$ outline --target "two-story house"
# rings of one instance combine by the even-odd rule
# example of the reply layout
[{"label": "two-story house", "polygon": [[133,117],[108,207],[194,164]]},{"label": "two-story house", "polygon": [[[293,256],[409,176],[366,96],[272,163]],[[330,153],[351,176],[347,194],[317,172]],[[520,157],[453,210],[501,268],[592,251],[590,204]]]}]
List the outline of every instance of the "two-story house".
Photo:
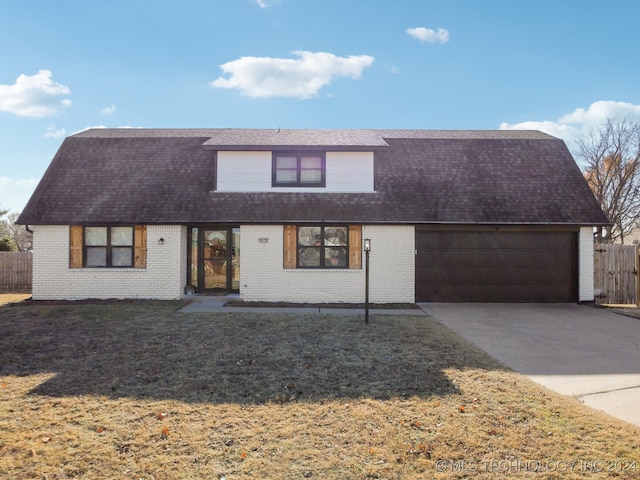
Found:
[{"label": "two-story house", "polygon": [[364,298],[363,239],[370,239],[370,300],[379,303],[453,301],[569,302],[593,300],[593,226],[609,224],[562,140],[534,131],[320,130],[195,129],[91,129],[65,139],[20,218],[34,233],[33,299],[134,298],[178,299],[188,291],[200,294],[235,292],[245,301],[332,302],[362,302]]}]

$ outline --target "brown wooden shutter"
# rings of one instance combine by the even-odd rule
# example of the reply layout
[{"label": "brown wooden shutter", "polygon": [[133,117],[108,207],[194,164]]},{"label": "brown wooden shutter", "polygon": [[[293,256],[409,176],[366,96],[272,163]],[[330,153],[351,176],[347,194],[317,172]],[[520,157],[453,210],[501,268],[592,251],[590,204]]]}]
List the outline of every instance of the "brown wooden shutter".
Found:
[{"label": "brown wooden shutter", "polygon": [[134,228],[134,268],[146,268],[147,262],[147,229],[146,225],[136,225]]},{"label": "brown wooden shutter", "polygon": [[295,225],[284,225],[284,240],[283,265],[285,269],[295,269],[297,265],[297,229]]},{"label": "brown wooden shutter", "polygon": [[362,226],[349,226],[349,269],[362,269]]},{"label": "brown wooden shutter", "polygon": [[70,228],[70,247],[69,268],[83,268],[83,227],[80,225],[71,225]]}]

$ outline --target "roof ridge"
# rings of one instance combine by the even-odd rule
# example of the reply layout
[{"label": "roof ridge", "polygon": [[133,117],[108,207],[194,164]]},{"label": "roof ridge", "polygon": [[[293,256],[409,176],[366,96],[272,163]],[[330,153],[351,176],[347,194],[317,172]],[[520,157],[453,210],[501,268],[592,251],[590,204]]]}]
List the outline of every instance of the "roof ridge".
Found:
[{"label": "roof ridge", "polygon": [[384,145],[383,138],[430,139],[534,139],[549,140],[558,138],[538,130],[470,129],[394,129],[372,128],[333,129],[299,128],[290,129],[284,128],[155,128],[120,127],[116,128],[92,128],[70,136],[76,138],[165,138],[206,137],[208,145],[278,145],[283,138],[285,145],[295,145],[297,141],[302,145],[356,145],[365,146],[370,145],[379,146]]}]

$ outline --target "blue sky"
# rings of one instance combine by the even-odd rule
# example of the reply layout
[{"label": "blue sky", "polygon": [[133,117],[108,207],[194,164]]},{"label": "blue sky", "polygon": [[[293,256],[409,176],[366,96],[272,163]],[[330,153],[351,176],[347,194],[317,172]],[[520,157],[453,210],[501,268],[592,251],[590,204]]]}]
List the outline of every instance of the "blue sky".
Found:
[{"label": "blue sky", "polygon": [[640,1],[540,0],[531,3],[512,0],[180,0],[112,0],[108,2],[25,0],[3,3],[0,26],[0,207],[20,212],[65,137],[91,127],[316,128],[390,128],[469,129],[534,128],[561,137],[571,146],[573,138],[610,115],[640,120],[640,68],[637,29]]}]

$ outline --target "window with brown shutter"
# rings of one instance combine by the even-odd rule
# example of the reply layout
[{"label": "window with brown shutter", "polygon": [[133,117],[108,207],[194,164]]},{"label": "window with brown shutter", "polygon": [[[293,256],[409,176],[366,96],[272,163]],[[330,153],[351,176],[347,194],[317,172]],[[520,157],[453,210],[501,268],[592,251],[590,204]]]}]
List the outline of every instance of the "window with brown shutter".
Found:
[{"label": "window with brown shutter", "polygon": [[134,268],[146,268],[147,254],[147,229],[146,225],[136,225],[134,228]]},{"label": "window with brown shutter", "polygon": [[362,269],[362,226],[349,226],[349,269]]},{"label": "window with brown shutter", "polygon": [[146,236],[146,226],[142,225],[130,226],[87,226],[75,225],[70,227],[70,268],[146,268],[147,243]]},{"label": "window with brown shutter", "polygon": [[361,257],[362,242],[361,226],[309,225],[300,226],[290,225],[284,225],[284,242],[283,263],[285,269],[339,269],[343,268],[360,269],[362,264]]},{"label": "window with brown shutter", "polygon": [[284,253],[283,260],[285,269],[295,269],[297,262],[296,248],[297,236],[297,227],[294,225],[284,225]]},{"label": "window with brown shutter", "polygon": [[69,262],[70,268],[83,268],[83,227],[80,225],[74,225],[70,227],[70,258]]}]

